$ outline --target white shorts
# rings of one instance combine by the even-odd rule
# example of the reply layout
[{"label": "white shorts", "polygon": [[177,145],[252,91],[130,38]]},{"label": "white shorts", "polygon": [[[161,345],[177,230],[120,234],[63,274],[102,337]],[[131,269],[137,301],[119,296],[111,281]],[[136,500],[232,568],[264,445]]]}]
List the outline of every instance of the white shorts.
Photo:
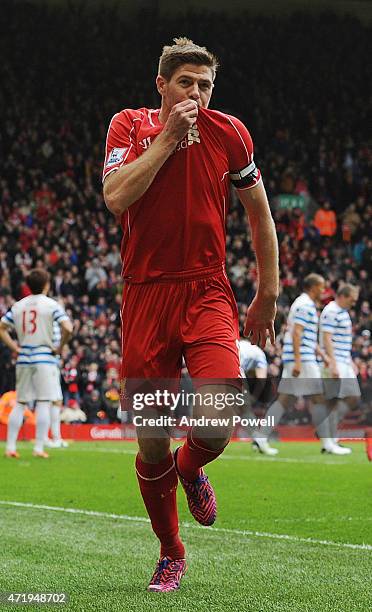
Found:
[{"label": "white shorts", "polygon": [[336,362],[337,368],[341,377],[337,378],[331,378],[329,369],[323,366],[322,371],[323,380],[325,391],[325,395],[327,399],[332,399],[337,398],[342,399],[348,397],[360,397],[361,393],[359,383],[357,377],[351,364],[342,362]]},{"label": "white shorts", "polygon": [[297,397],[301,397],[311,395],[323,394],[323,388],[320,369],[317,363],[313,362],[305,363],[301,363],[301,369],[300,374],[297,378],[292,375],[292,371],[294,366],[294,362],[286,362],[283,367],[282,377],[278,387],[278,392],[283,394],[290,395]]},{"label": "white shorts", "polygon": [[39,400],[49,401],[54,402],[62,400],[62,393],[60,379],[60,372],[57,365],[41,364],[36,365],[16,366],[16,385],[17,401],[24,403],[28,403]]}]

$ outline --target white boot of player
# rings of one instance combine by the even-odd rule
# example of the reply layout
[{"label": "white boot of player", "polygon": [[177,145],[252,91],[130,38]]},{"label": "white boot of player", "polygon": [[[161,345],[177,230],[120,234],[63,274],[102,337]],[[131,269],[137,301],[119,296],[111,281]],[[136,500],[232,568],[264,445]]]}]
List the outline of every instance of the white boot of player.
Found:
[{"label": "white boot of player", "polygon": [[349,448],[343,447],[336,444],[332,441],[331,443],[330,441],[325,445],[323,445],[321,452],[324,453],[338,455],[347,455],[351,454],[352,450]]},{"label": "white boot of player", "polygon": [[[353,453],[351,448],[342,446],[336,443],[335,445],[338,451],[338,454],[343,454],[344,455]],[[341,453],[340,452],[341,450]]]},{"label": "white boot of player", "polygon": [[68,442],[60,438],[61,439],[57,439],[53,440],[49,439],[48,440],[45,444],[50,448],[66,448],[69,446]]},{"label": "white boot of player", "polygon": [[278,449],[274,448],[272,448],[269,444],[267,440],[267,438],[253,437],[252,444],[253,449],[257,450],[261,453],[270,456],[274,456],[278,454]]}]

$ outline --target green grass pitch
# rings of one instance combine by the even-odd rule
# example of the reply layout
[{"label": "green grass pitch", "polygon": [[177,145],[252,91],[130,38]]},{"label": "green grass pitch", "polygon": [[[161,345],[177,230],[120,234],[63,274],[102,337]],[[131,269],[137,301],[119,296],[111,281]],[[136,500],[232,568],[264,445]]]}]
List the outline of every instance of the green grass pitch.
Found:
[{"label": "green grass pitch", "polygon": [[82,443],[72,443],[69,449],[52,450],[50,461],[33,458],[29,442],[18,445],[23,457],[19,460],[0,459],[0,591],[68,592],[70,599],[66,606],[37,606],[43,610],[67,609],[76,611],[139,612],[156,611],[205,612],[209,611],[238,612],[367,612],[372,610],[372,465],[368,463],[361,443],[352,443],[353,455],[345,457],[322,456],[316,443],[281,443],[279,458],[256,456],[248,443],[232,443],[223,456],[207,468],[218,497],[218,520],[213,528],[199,528],[189,514],[182,489],[178,491],[182,535],[188,550],[188,571],[178,592],[170,594],[149,594],[145,590],[154,568],[158,553],[158,543],[153,535],[140,498],[133,467],[136,445],[132,443]]}]

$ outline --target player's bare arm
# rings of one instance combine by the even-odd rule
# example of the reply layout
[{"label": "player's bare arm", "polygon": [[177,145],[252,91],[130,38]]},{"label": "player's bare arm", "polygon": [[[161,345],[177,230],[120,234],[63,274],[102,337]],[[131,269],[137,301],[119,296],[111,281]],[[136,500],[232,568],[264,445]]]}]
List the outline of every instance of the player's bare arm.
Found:
[{"label": "player's bare arm", "polygon": [[334,353],[332,338],[332,332],[323,332],[324,352],[318,345],[316,350],[317,354],[322,358],[326,365],[330,367],[330,371],[333,377],[339,378],[339,372],[337,367],[336,360]]},{"label": "player's bare arm", "polygon": [[294,361],[294,365],[292,371],[292,375],[295,377],[299,377],[301,370],[301,362],[300,349],[302,337],[304,328],[301,324],[295,323],[294,325],[292,337],[293,345]]},{"label": "player's bare arm", "polygon": [[11,351],[16,353],[20,353],[21,349],[18,343],[14,340],[11,337],[8,330],[8,326],[2,322],[0,322],[0,339]]},{"label": "player's bare arm", "polygon": [[196,120],[198,112],[198,106],[195,101],[189,99],[175,104],[170,111],[163,130],[147,150],[139,158],[109,175],[105,180],[103,190],[104,198],[107,208],[115,215],[120,215],[132,204],[138,200],[148,189],[162,166],[173,152],[178,142],[185,136]]},{"label": "player's bare arm", "polygon": [[276,312],[276,302],[279,292],[278,244],[275,228],[263,183],[261,181],[254,187],[247,190],[239,190],[238,195],[247,213],[251,229],[253,246],[256,256],[258,271],[258,287],[256,295],[248,309],[244,332],[244,336],[250,336],[251,344],[258,344],[261,348],[265,347],[267,336],[273,345],[275,341],[274,323]]},{"label": "player's bare arm", "polygon": [[267,368],[263,368],[259,367],[261,368],[255,368],[255,377],[258,379],[266,379],[267,377]]}]

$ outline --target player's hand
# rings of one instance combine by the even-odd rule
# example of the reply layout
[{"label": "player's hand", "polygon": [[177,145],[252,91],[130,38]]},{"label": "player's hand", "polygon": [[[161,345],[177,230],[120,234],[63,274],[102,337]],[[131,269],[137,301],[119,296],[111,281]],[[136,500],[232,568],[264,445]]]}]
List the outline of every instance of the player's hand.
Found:
[{"label": "player's hand", "polygon": [[248,337],[251,343],[257,345],[262,349],[265,347],[268,336],[272,345],[275,343],[275,339],[274,322],[276,314],[276,298],[262,296],[258,293],[248,308],[246,317],[246,321],[244,329],[244,336]]},{"label": "player's hand", "polygon": [[196,101],[189,99],[176,104],[172,108],[166,122],[162,133],[164,137],[170,137],[174,142],[176,144],[185,137],[188,131],[195,123],[198,115],[198,106]]},{"label": "player's hand", "polygon": [[338,368],[336,364],[336,362],[330,362],[329,365],[329,370],[332,378],[340,378],[340,374]]},{"label": "player's hand", "polygon": [[301,371],[301,362],[297,360],[296,360],[292,369],[292,376],[297,378],[300,375]]},{"label": "player's hand", "polygon": [[[320,355],[320,356],[323,360],[326,367],[327,367],[328,369],[331,364],[331,360],[327,354],[323,352]],[[319,352],[318,353],[319,355]]]}]

